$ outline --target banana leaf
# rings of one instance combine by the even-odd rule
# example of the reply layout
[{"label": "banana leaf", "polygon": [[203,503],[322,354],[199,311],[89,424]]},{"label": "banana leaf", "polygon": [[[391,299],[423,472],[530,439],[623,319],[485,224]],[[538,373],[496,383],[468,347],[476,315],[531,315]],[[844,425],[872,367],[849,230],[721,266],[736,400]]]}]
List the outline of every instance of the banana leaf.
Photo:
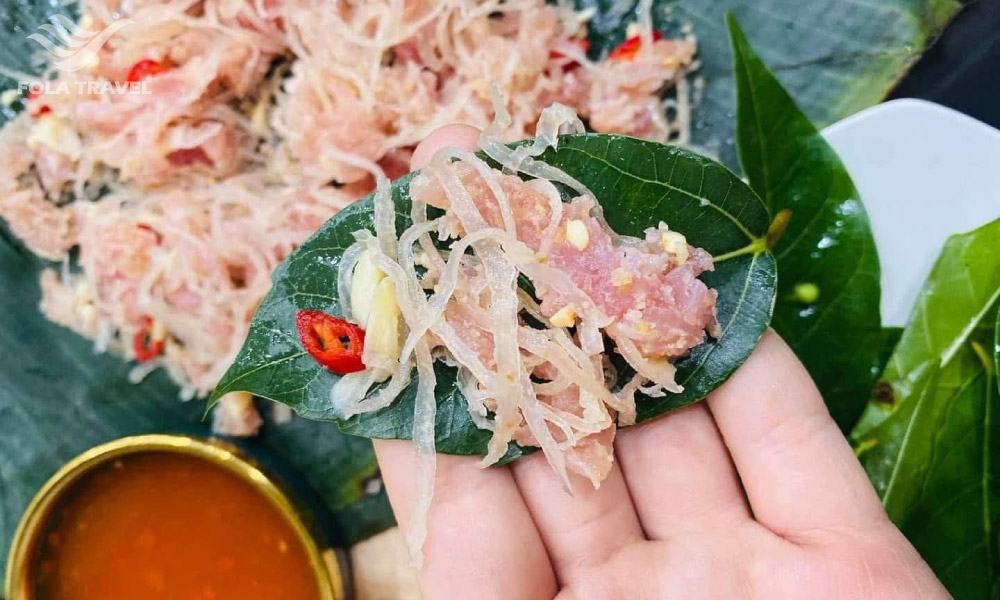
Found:
[{"label": "banana leaf", "polygon": [[[725,19],[726,13],[733,12],[763,61],[772,68],[783,86],[815,125],[821,128],[882,100],[968,0],[878,0],[863,2],[841,0],[670,0],[653,3],[653,25],[667,32],[681,33],[689,28],[697,36],[703,85],[695,85],[696,99],[692,143],[699,152],[715,155],[732,168],[738,165],[732,127],[736,106],[734,76]],[[640,3],[617,0],[576,0],[576,4],[597,10],[590,24],[592,51],[597,55],[623,40],[626,26]]]},{"label": "banana leaf", "polygon": [[[0,226],[0,333],[3,360],[0,369],[0,539],[4,557],[23,508],[48,477],[65,462],[87,448],[122,436],[159,431],[177,431],[209,435],[207,425],[203,423],[204,405],[201,401],[180,402],[177,387],[161,372],[154,373],[139,386],[128,382],[129,364],[113,356],[94,354],[92,343],[47,321],[37,309],[40,296],[36,275],[42,264],[19,246]],[[340,517],[334,512],[335,529],[332,533],[349,544],[382,530],[393,523],[385,494],[366,495],[365,483],[378,472],[369,441],[340,434],[311,421],[296,418],[289,424],[265,426],[262,436],[248,445],[253,453],[275,456],[293,467],[293,476],[304,478],[310,487],[318,491],[327,507],[336,512],[364,499],[371,522],[358,522],[353,510]]]}]

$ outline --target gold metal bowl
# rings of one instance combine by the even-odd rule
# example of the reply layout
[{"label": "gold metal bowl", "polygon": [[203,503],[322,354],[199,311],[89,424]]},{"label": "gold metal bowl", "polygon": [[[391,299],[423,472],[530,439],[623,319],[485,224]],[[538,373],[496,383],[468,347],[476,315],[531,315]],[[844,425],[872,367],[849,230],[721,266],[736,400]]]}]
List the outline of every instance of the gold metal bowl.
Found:
[{"label": "gold metal bowl", "polygon": [[66,464],[44,484],[28,506],[15,533],[8,557],[5,594],[8,600],[33,600],[32,562],[35,558],[37,545],[52,510],[78,479],[98,466],[122,456],[147,452],[170,452],[198,457],[225,469],[251,485],[274,505],[285,518],[302,544],[316,579],[320,600],[344,600],[345,586],[342,574],[342,555],[326,542],[309,512],[293,499],[283,484],[260,467],[258,463],[234,445],[215,439],[202,438],[180,434],[150,434],[123,438],[89,449]]}]

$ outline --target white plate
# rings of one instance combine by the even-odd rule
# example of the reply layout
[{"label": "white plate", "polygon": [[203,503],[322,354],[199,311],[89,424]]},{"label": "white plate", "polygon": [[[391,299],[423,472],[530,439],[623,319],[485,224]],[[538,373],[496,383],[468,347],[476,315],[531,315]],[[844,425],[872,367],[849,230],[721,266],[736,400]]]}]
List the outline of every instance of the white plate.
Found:
[{"label": "white plate", "polygon": [[919,291],[946,238],[952,234],[971,230],[1000,216],[1000,131],[953,110],[926,101],[903,99],[872,107],[825,129],[823,134],[843,160],[867,208],[880,257],[882,273],[882,320],[886,326],[905,326]]}]

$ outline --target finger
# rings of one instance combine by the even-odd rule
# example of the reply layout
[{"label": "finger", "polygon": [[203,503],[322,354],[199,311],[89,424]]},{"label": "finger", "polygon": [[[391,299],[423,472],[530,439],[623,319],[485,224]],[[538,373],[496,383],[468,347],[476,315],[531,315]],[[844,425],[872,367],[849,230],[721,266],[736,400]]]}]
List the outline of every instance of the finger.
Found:
[{"label": "finger", "polygon": [[865,527],[883,518],[881,504],[846,440],[832,419],[815,385],[792,351],[774,332],[769,330],[746,363],[719,389],[708,398],[708,405],[729,450],[746,491],[755,518],[762,524],[783,537],[808,541],[810,537],[845,528]]},{"label": "finger", "polygon": [[644,540],[641,528],[619,468],[615,464],[607,477],[596,491],[589,480],[572,473],[570,477],[573,488],[573,496],[567,493],[543,456],[539,453],[521,459],[512,464],[511,470],[527,506],[541,535],[559,582],[564,584],[579,574],[603,563],[629,544]]},{"label": "finger", "polygon": [[478,146],[480,130],[468,125],[454,124],[441,127],[434,131],[417,146],[411,158],[411,169],[417,170],[430,161],[434,154],[440,149],[446,147],[455,147],[468,150],[475,150]]},{"label": "finger", "polygon": [[[555,592],[555,578],[543,544],[509,470],[498,468],[481,469],[476,458],[438,455],[433,498],[427,523],[428,533],[424,548],[424,565],[420,575],[426,598],[504,597],[551,598]],[[397,518],[403,528],[408,526],[415,496],[415,451],[409,442],[374,440],[384,482]],[[417,146],[411,159],[411,169],[417,169],[427,163],[440,148],[451,146],[468,149],[476,149],[479,130],[465,125],[451,125],[437,129]]]},{"label": "finger", "polygon": [[706,406],[697,404],[679,410],[650,423],[620,430],[616,442],[616,452],[633,502],[647,537],[656,540],[666,540],[681,533],[713,527],[725,528],[750,520],[750,513],[734,466],[720,434]]},{"label": "finger", "polygon": [[[425,597],[443,600],[473,598],[516,598],[548,600],[554,597],[556,590],[555,577],[544,546],[508,468],[480,468],[476,458],[438,454],[434,492],[427,523],[427,537],[423,549],[424,562],[420,577]],[[413,444],[405,441],[373,440],[382,475],[396,517],[404,532],[409,525],[416,491],[416,458]]]}]

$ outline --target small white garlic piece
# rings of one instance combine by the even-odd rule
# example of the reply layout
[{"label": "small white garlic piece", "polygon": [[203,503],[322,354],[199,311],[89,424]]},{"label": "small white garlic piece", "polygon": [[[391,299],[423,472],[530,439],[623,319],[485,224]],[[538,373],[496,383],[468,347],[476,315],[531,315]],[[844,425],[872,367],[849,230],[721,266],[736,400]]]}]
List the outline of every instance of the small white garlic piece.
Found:
[{"label": "small white garlic piece", "polygon": [[677,265],[684,265],[689,258],[689,251],[687,242],[685,236],[679,233],[672,231],[664,231],[661,235],[661,244],[664,249],[675,257]]},{"label": "small white garlic piece", "polygon": [[585,223],[580,220],[569,220],[566,226],[566,240],[578,250],[582,251],[589,245],[589,232]]},{"label": "small white garlic piece", "polygon": [[550,322],[553,326],[560,327],[570,327],[575,325],[577,315],[575,310],[572,305],[566,305],[550,317]]},{"label": "small white garlic piece", "polygon": [[369,314],[373,305],[373,298],[381,281],[385,278],[385,274],[372,263],[369,252],[364,250],[359,257],[352,275],[350,299],[351,316],[354,323],[366,328],[369,318]]}]

